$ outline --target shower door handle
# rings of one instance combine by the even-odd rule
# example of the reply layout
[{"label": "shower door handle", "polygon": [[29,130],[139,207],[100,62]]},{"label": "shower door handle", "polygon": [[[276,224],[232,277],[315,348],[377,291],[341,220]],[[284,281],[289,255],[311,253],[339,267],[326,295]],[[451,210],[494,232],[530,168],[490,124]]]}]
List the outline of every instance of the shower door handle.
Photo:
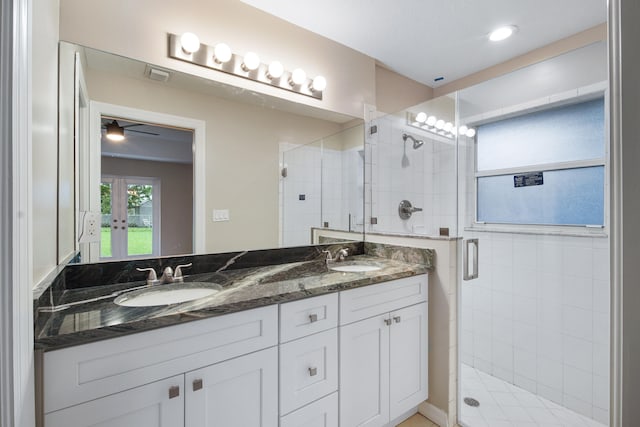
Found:
[{"label": "shower door handle", "polygon": [[[479,274],[478,258],[479,252],[479,241],[476,237],[475,239],[468,239],[464,241],[463,256],[463,280],[467,281],[470,280],[477,279]],[[473,246],[472,267],[472,271],[470,274],[469,267],[469,253]]]}]

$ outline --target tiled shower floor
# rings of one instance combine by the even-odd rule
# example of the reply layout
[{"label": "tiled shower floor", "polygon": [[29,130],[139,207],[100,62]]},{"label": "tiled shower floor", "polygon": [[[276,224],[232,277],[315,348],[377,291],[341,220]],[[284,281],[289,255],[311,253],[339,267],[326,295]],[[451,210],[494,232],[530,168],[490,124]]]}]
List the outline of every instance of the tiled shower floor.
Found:
[{"label": "tiled shower floor", "polygon": [[534,427],[539,426],[560,427],[604,427],[604,425],[518,387],[469,366],[462,364],[461,372],[462,390],[462,398],[471,397],[479,401],[480,407],[471,407],[461,402],[461,425],[468,427]]}]

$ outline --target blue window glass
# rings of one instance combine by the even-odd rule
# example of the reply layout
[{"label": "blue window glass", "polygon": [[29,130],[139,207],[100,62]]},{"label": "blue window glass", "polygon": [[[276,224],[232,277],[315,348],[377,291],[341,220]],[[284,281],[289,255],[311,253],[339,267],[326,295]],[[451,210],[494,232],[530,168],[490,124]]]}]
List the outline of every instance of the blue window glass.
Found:
[{"label": "blue window glass", "polygon": [[[477,176],[477,221],[489,223],[559,225],[604,225],[604,190],[605,174],[604,159],[605,153],[604,100],[600,98],[594,100],[532,113],[479,126],[477,133],[477,172],[490,171],[491,175]],[[525,186],[516,185],[516,177],[537,172],[541,172]],[[520,172],[515,174],[500,170],[514,168]],[[580,162],[571,168],[572,162]]]},{"label": "blue window glass", "polygon": [[479,222],[522,224],[574,225],[604,225],[604,166],[549,171],[543,172],[543,184],[515,188],[513,175],[503,175],[478,178],[478,202],[477,213]]},{"label": "blue window glass", "polygon": [[478,149],[477,154],[477,170],[481,171],[541,164],[604,158],[604,99],[600,98],[594,100],[532,113],[479,126],[477,130]]}]

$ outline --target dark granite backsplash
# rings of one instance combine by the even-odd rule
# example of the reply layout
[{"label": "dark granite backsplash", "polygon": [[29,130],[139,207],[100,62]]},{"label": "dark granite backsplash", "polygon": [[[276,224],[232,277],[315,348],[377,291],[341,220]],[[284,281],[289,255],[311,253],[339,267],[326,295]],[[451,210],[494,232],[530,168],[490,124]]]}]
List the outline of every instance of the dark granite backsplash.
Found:
[{"label": "dark granite backsplash", "polygon": [[364,253],[364,242],[343,242],[331,244],[224,253],[196,255],[173,256],[159,258],[139,259],[127,261],[105,262],[89,264],[69,264],[58,274],[49,287],[35,302],[36,306],[56,305],[65,291],[90,287],[145,281],[148,273],[136,271],[137,268],[154,268],[159,278],[164,268],[193,263],[192,267],[183,269],[183,274],[187,277],[193,275],[229,270],[244,269],[285,263],[323,260],[325,256],[322,251],[329,250],[333,253],[342,248],[348,248],[351,255],[360,255]]}]

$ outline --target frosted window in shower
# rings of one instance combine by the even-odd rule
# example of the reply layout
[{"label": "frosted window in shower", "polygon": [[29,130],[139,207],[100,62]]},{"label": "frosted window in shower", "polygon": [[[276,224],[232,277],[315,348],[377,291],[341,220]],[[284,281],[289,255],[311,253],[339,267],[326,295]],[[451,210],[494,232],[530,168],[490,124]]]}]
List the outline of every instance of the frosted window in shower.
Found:
[{"label": "frosted window in shower", "polygon": [[604,166],[549,171],[543,172],[544,184],[525,187],[514,187],[513,175],[503,175],[478,178],[478,221],[485,222],[521,224],[574,225],[602,225],[604,221]]},{"label": "frosted window in shower", "polygon": [[483,171],[543,164],[604,158],[604,99],[600,98],[594,100],[532,113],[479,126],[477,130],[477,171]]},{"label": "frosted window in shower", "polygon": [[[476,173],[477,195],[477,221],[487,223],[550,225],[604,225],[605,157],[605,131],[604,98],[547,109],[478,126],[476,140],[477,166]],[[528,181],[526,185],[521,185],[524,180]]]}]

